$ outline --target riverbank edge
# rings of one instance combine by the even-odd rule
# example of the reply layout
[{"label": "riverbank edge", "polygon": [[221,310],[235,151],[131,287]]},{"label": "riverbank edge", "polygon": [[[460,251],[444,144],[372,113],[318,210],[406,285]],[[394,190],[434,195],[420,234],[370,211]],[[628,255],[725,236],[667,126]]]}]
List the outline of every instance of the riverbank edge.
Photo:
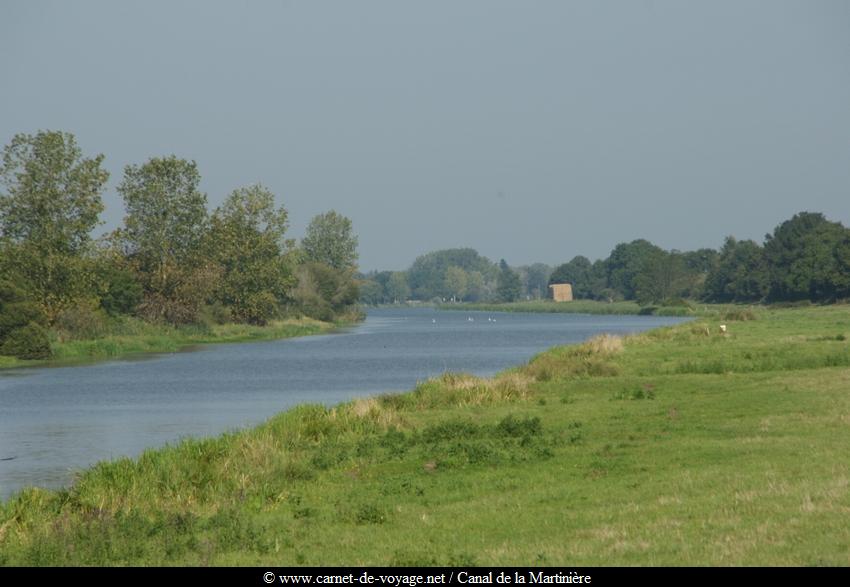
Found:
[{"label": "riverbank edge", "polygon": [[[486,425],[469,422],[498,421],[495,433],[529,442],[529,455],[536,449],[541,424],[535,413],[548,414],[558,409],[570,411],[562,433],[571,448],[570,467],[585,466],[588,472],[574,478],[595,491],[610,472],[614,489],[620,476],[641,474],[605,463],[649,440],[666,443],[656,458],[688,459],[669,445],[671,438],[685,431],[678,423],[682,413],[698,414],[699,403],[689,404],[691,393],[701,402],[721,393],[719,405],[727,414],[732,397],[772,398],[789,388],[765,377],[815,376],[836,379],[835,367],[847,368],[847,308],[812,308],[805,313],[760,311],[755,318],[731,324],[730,334],[718,332],[715,323],[705,320],[658,328],[624,338],[603,336],[582,344],[548,349],[527,363],[486,379],[454,373],[423,382],[409,392],[361,399],[335,406],[301,405],[275,415],[257,427],[146,451],[141,457],[100,463],[82,472],[75,486],[61,490],[25,489],[0,504],[0,546],[14,542],[37,556],[57,555],[58,559],[20,559],[10,549],[6,563],[53,564],[99,564],[95,558],[69,559],[62,547],[69,537],[92,539],[106,528],[117,541],[120,526],[132,527],[149,541],[162,534],[166,543],[186,549],[182,564],[210,564],[206,554],[194,554],[193,540],[174,538],[197,527],[208,550],[237,531],[251,539],[250,544],[232,543],[233,550],[271,548],[271,560],[305,563],[261,536],[284,520],[296,528],[320,529],[316,524],[339,507],[339,531],[378,534],[389,516],[388,529],[401,525],[402,512],[375,502],[410,484],[415,492],[428,487],[443,475],[463,475],[467,487],[483,485],[465,476],[494,480],[487,467],[445,468],[439,457],[420,462],[409,482],[395,479],[400,465],[359,464],[359,459],[388,442],[411,442],[437,432],[458,434],[457,445],[473,442],[462,435],[488,432]],[[352,487],[377,483],[388,472],[394,485],[350,506],[321,492],[331,487]],[[585,411],[590,403],[618,408],[613,430],[625,438],[621,445],[605,436]],[[349,443],[358,447],[357,460],[335,462],[334,449]],[[620,411],[639,409],[651,426],[637,418],[638,428],[624,427]],[[723,459],[708,461],[706,470],[723,488],[728,480],[711,468],[729,460],[722,445]],[[757,557],[741,559],[687,559],[693,561],[766,564]],[[648,373],[627,366],[637,358],[664,369]],[[226,555],[218,564],[259,564],[259,558],[235,559]],[[776,360],[793,360],[793,364],[772,364],[775,344],[790,352]],[[525,468],[551,462],[545,447]],[[763,485],[761,477],[746,478],[734,468],[735,482]],[[421,521],[440,520],[435,504],[430,504]],[[733,361],[761,367],[732,374]],[[680,502],[663,494],[655,500],[664,508]],[[610,533],[601,532],[583,537],[604,543]],[[641,499],[630,484],[620,498]],[[377,550],[370,557],[402,565],[406,558],[383,559]],[[707,501],[705,515],[724,511]],[[657,362],[679,351],[678,363]],[[245,521],[273,515],[263,526]],[[815,490],[809,485],[799,488],[809,500]],[[731,344],[726,359],[716,351]],[[810,357],[800,354],[797,348],[812,348]],[[723,418],[725,428],[740,417]],[[794,315],[794,323],[773,320]],[[610,558],[635,564],[642,559]],[[744,488],[732,487],[736,501]],[[543,431],[554,424],[544,418]],[[153,547],[136,545],[140,553]],[[790,559],[769,559],[774,565]],[[521,405],[520,418],[511,415]],[[696,426],[699,435],[710,429]],[[525,550],[539,548],[533,541]]]},{"label": "riverbank edge", "polygon": [[[599,354],[607,357],[610,353],[598,345],[631,337],[650,335],[659,331],[680,327],[684,324],[662,326],[630,335],[615,335],[601,334],[581,343],[559,345],[543,350],[527,361],[507,368],[487,377],[481,377],[462,372],[449,372],[420,382],[412,389],[399,392],[385,392],[340,403],[328,408],[331,413],[346,412],[362,418],[365,405],[371,416],[375,406],[388,399],[394,403],[414,396],[426,388],[435,388],[434,394],[443,386],[465,390],[472,385],[480,385],[488,389],[506,382],[506,387],[492,396],[495,401],[512,401],[516,398],[511,387],[516,384],[523,388],[534,379],[525,380],[524,372],[530,369],[533,363],[562,354],[564,350],[582,355],[587,348],[590,354]],[[150,355],[163,352],[178,352],[188,347],[210,344],[269,341],[306,335],[331,333],[336,330],[353,326],[356,322],[324,322],[307,318],[285,320],[263,327],[240,325],[224,325],[246,327],[257,334],[251,337],[219,339],[187,338],[192,340],[173,350],[150,351]],[[268,420],[258,425],[216,435],[197,438],[190,437],[177,442],[145,449],[144,454],[160,453],[174,450],[187,443],[223,440],[254,433],[268,426],[271,421],[281,418],[297,418],[301,412],[309,412],[315,407],[326,408],[305,402],[271,415]],[[13,494],[5,500],[0,499],[0,509],[15,499],[17,495],[31,491],[53,494],[67,492],[72,488],[49,489],[37,487],[27,487]],[[316,327],[320,329],[306,334],[293,334],[289,336],[276,336],[269,334],[282,326]],[[60,366],[76,363],[73,359],[51,359],[42,361],[19,361],[27,367],[59,366],[58,362],[67,361]],[[121,461],[137,461],[138,458],[122,458],[117,460],[102,461],[79,471],[78,475],[83,476],[94,469]],[[101,358],[105,360],[147,354],[146,350]],[[75,342],[94,343],[99,342],[95,340]],[[520,393],[517,397],[525,398],[524,393]],[[97,362],[99,358],[93,358],[91,362]]]},{"label": "riverbank edge", "polygon": [[715,304],[689,302],[682,305],[670,306],[641,305],[633,301],[607,302],[592,300],[576,300],[568,302],[555,302],[551,300],[535,300],[518,302],[492,303],[464,302],[440,304],[436,306],[440,310],[507,312],[590,314],[595,315],[647,315],[667,317],[715,317],[731,309],[753,308],[753,305]]},{"label": "riverbank edge", "polygon": [[301,317],[273,321],[264,326],[241,324],[214,325],[205,329],[145,324],[145,333],[109,335],[97,338],[53,343],[54,356],[49,359],[26,360],[0,355],[0,370],[22,368],[47,367],[62,367],[90,364],[103,361],[185,351],[197,346],[268,341],[330,333],[356,325],[358,320],[346,319],[330,322]]}]

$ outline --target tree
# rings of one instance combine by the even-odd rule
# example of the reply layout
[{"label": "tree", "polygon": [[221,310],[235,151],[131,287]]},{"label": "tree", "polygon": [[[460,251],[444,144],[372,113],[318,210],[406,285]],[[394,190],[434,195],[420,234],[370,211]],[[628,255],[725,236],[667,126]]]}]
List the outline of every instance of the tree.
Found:
[{"label": "tree", "polygon": [[445,279],[445,288],[450,295],[453,301],[462,301],[467,292],[468,283],[469,281],[467,273],[462,268],[455,266],[451,266],[446,270]]},{"label": "tree", "polygon": [[14,243],[27,243],[35,246],[39,251],[55,254],[78,255],[89,241],[91,231],[97,225],[99,215],[103,209],[101,195],[109,175],[101,166],[104,157],[84,158],[72,134],[53,131],[41,131],[34,135],[17,134],[4,149],[0,177],[6,193],[0,193],[0,235]]},{"label": "tree", "polygon": [[358,285],[361,303],[369,305],[377,305],[383,302],[385,293],[382,285],[374,279],[369,278],[360,280]]},{"label": "tree", "polygon": [[230,309],[232,315],[237,321],[263,325],[278,313],[279,305],[284,302],[295,282],[291,260],[286,253],[292,249],[292,243],[284,239],[287,226],[287,211],[282,207],[275,209],[274,194],[259,184],[235,190],[212,215],[205,254],[219,265],[223,274],[216,289],[216,298]]},{"label": "tree", "polygon": [[221,274],[218,268],[200,255],[208,219],[205,195],[198,190],[200,176],[195,162],[170,156],[163,158],[153,158],[141,166],[129,165],[125,168],[123,180],[118,189],[124,200],[126,210],[125,227],[116,236],[123,244],[124,251],[141,275],[146,297],[139,308],[140,313],[149,319],[180,323],[196,321],[200,309],[211,295]]},{"label": "tree", "polygon": [[321,320],[329,321],[352,309],[358,300],[359,294],[357,283],[349,272],[340,271],[325,264],[313,262],[307,262],[298,267],[296,274],[298,282],[292,297],[299,310],[306,315]]},{"label": "tree", "polygon": [[716,263],[707,275],[703,295],[706,300],[716,302],[750,302],[761,301],[767,295],[769,288],[769,276],[763,248],[752,240],[738,241],[730,235],[725,241]]},{"label": "tree", "polygon": [[24,243],[18,244],[6,243],[2,248],[0,259],[0,274],[12,277],[15,283],[25,290],[27,297],[36,302],[51,324],[63,310],[81,303],[92,303],[96,305],[99,290],[95,267],[91,258],[59,253],[54,251],[41,249],[35,243]]},{"label": "tree", "polygon": [[[472,274],[477,271],[486,282],[494,282],[499,271],[490,260],[480,255],[472,248],[457,248],[430,252],[417,258],[407,272],[408,280],[414,298],[422,300],[451,297],[452,293],[446,289],[446,273],[450,267],[454,266],[464,270],[473,280]],[[472,286],[468,284],[470,297],[472,297]]]},{"label": "tree", "polygon": [[518,274],[511,269],[503,258],[500,262],[500,270],[497,283],[497,295],[499,300],[503,302],[513,302],[520,298],[522,291],[521,281]]},{"label": "tree", "polygon": [[687,274],[687,285],[682,293],[682,296],[693,299],[699,299],[704,297],[705,283],[709,273],[716,267],[719,260],[719,255],[718,251],[708,248],[702,248],[695,251],[690,251],[681,253]]},{"label": "tree", "polygon": [[549,279],[549,284],[562,283],[571,283],[574,298],[579,299],[592,297],[590,276],[592,267],[591,262],[585,257],[580,255],[574,257],[570,261],[559,266],[553,271]]},{"label": "tree", "polygon": [[474,302],[480,300],[488,295],[486,280],[481,272],[476,270],[468,273],[467,296],[469,300]]},{"label": "tree", "polygon": [[207,224],[206,195],[199,191],[200,176],[195,162],[177,158],[173,155],[165,158],[153,158],[141,166],[129,165],[125,167],[124,178],[118,189],[124,200],[126,210],[124,238],[128,255],[138,259],[145,268],[161,274],[168,265],[181,262],[197,252]]},{"label": "tree", "polygon": [[0,268],[5,275],[14,274],[51,321],[65,308],[84,298],[96,296],[91,262],[85,256],[90,240],[90,232],[98,224],[98,217],[103,208],[101,194],[109,174],[101,167],[103,155],[84,158],[72,134],[53,131],[41,131],[34,135],[19,134],[4,148],[0,179],[4,189],[0,194],[0,237],[4,252]]},{"label": "tree", "polygon": [[403,272],[392,272],[390,275],[386,285],[386,293],[389,301],[395,303],[403,302],[409,299],[411,292],[407,279],[407,275]]},{"label": "tree", "polygon": [[351,220],[332,210],[326,213],[315,216],[311,221],[302,242],[302,247],[308,261],[322,263],[338,270],[352,270],[356,268],[358,256],[357,252],[358,238],[353,234]]},{"label": "tree", "polygon": [[772,235],[766,235],[764,254],[769,269],[770,281],[770,300],[798,300],[827,301],[846,295],[850,286],[850,277],[844,251],[849,232],[840,223],[828,221],[821,213],[801,212],[776,227]]},{"label": "tree", "polygon": [[552,268],[545,264],[541,263],[535,263],[525,268],[526,280],[526,293],[535,299],[539,299],[547,296],[548,290],[549,279],[552,272]]},{"label": "tree", "polygon": [[642,271],[645,264],[654,257],[663,255],[664,251],[655,245],[644,239],[639,239],[628,243],[621,243],[616,246],[607,260],[608,280],[608,286],[618,292],[626,299],[636,299],[636,286],[635,279]]},{"label": "tree", "polygon": [[102,262],[97,265],[96,274],[101,289],[100,298],[100,305],[109,315],[132,314],[143,299],[143,290],[134,272],[122,266],[106,262]]},{"label": "tree", "polygon": [[650,256],[642,266],[641,272],[634,279],[636,300],[640,303],[645,304],[658,303],[662,304],[671,302],[682,297],[688,285],[688,273],[684,259],[680,253],[674,252],[664,252]]}]

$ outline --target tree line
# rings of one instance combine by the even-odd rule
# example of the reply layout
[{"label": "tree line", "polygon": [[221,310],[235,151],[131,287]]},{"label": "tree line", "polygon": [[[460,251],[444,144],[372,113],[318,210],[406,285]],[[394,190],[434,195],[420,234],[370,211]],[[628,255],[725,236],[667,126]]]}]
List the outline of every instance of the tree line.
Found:
[{"label": "tree line", "polygon": [[523,299],[539,299],[551,296],[547,285],[555,283],[571,283],[575,298],[608,301],[634,300],[644,305],[676,305],[688,300],[712,302],[829,302],[850,298],[850,230],[840,223],[828,220],[821,213],[801,212],[777,226],[771,234],[766,235],[763,243],[727,237],[720,250],[704,248],[693,251],[665,250],[644,238],[617,244],[608,257],[592,262],[581,254],[554,268],[541,263],[511,268],[503,260],[497,265],[473,249],[450,249],[431,252],[417,258],[408,271],[374,272],[361,277],[361,300],[370,304],[401,302],[407,300],[508,302]]},{"label": "tree line", "polygon": [[[541,264],[517,270],[508,266],[503,258],[497,265],[471,248],[455,248],[431,252],[417,258],[407,271],[377,271],[361,276],[360,289],[362,303],[375,304],[398,303],[413,300],[433,302],[489,301],[512,302],[526,295],[530,282],[535,293],[545,294],[546,283],[551,269]],[[529,275],[533,275],[533,282],[529,280]]]},{"label": "tree line", "polygon": [[313,218],[300,244],[287,237],[288,215],[270,190],[259,183],[235,189],[215,210],[208,211],[206,195],[199,190],[201,175],[195,162],[169,155],[126,166],[117,189],[127,212],[121,227],[97,239],[91,237],[104,209],[102,197],[110,174],[103,168],[103,154],[85,158],[72,133],[44,130],[34,134],[18,134],[3,149],[0,178],[0,354],[34,359],[49,356],[51,339],[87,338],[104,323],[130,317],[152,323],[207,326],[231,322],[263,325],[279,317],[304,315],[328,321],[355,311],[358,298],[357,239],[349,219],[332,210]]}]

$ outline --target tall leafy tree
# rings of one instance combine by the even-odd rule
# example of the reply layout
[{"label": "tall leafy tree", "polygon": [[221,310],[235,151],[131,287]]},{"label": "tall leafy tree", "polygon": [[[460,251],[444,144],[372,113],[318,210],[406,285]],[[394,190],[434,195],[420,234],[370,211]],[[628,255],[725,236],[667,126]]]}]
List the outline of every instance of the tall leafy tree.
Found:
[{"label": "tall leafy tree", "polygon": [[315,216],[311,221],[302,242],[302,247],[308,261],[321,263],[338,270],[352,270],[356,268],[358,256],[357,252],[358,238],[353,232],[351,220],[335,211],[331,211]]},{"label": "tall leafy tree", "polygon": [[512,302],[518,300],[522,293],[522,286],[520,278],[518,274],[510,268],[503,258],[499,264],[500,270],[497,282],[497,287],[496,291],[499,301],[506,302]]},{"label": "tall leafy tree", "polygon": [[848,236],[847,229],[837,222],[828,221],[821,213],[801,212],[776,227],[772,235],[766,235],[764,254],[769,268],[770,282],[769,298],[773,300],[799,300],[828,301],[848,294],[848,265],[844,253]]},{"label": "tall leafy tree", "polygon": [[454,301],[461,301],[467,293],[469,281],[468,274],[462,268],[455,266],[451,266],[446,270],[445,279],[444,277],[446,290]]},{"label": "tall leafy tree", "polygon": [[382,303],[384,300],[385,294],[383,286],[378,282],[371,278],[370,278],[360,280],[358,285],[359,289],[360,301],[365,304],[370,305],[376,305]]},{"label": "tall leafy tree", "polygon": [[487,282],[481,271],[475,270],[468,273],[467,294],[467,298],[471,301],[478,301],[488,296],[487,286]]},{"label": "tall leafy tree", "polygon": [[627,243],[621,243],[616,246],[607,260],[608,280],[609,287],[617,291],[626,299],[636,299],[636,278],[643,270],[645,264],[655,257],[663,255],[664,251],[645,239],[638,239]]},{"label": "tall leafy tree", "polygon": [[533,298],[538,299],[548,296],[548,289],[549,279],[552,272],[552,268],[544,263],[535,263],[525,268],[525,285],[526,293]]},{"label": "tall leafy tree", "polygon": [[[416,299],[427,300],[437,297],[451,297],[452,293],[446,289],[446,274],[449,268],[453,266],[463,269],[475,283],[469,283],[469,297],[474,298],[475,294],[482,295],[486,287],[486,283],[495,281],[498,270],[491,261],[471,248],[456,248],[430,252],[417,258],[407,272],[409,284],[412,290],[412,294]],[[477,272],[486,282],[482,285],[478,283],[478,278],[472,275]]]},{"label": "tall leafy tree", "polygon": [[407,275],[403,272],[396,271],[391,273],[385,287],[388,301],[395,303],[398,302],[403,302],[409,299],[411,292],[407,279]]},{"label": "tall leafy tree", "polygon": [[220,265],[222,275],[217,287],[216,297],[231,310],[232,316],[239,321],[262,325],[276,315],[280,304],[284,302],[295,282],[291,259],[288,253],[292,248],[292,242],[284,239],[287,228],[287,212],[283,207],[275,208],[274,195],[266,188],[258,184],[235,190],[212,215],[205,254]]},{"label": "tall leafy tree", "polygon": [[689,274],[683,256],[679,253],[674,251],[654,254],[643,264],[640,272],[634,279],[636,300],[641,304],[660,303],[668,303],[682,297],[689,286]]},{"label": "tall leafy tree", "polygon": [[45,252],[65,254],[79,254],[89,241],[91,232],[96,225],[103,206],[101,195],[109,175],[101,166],[104,155],[84,158],[73,134],[54,131],[40,131],[34,135],[22,134],[15,135],[9,145],[4,148],[0,177],[4,190],[0,194],[0,230],[4,237],[16,243],[28,243]]},{"label": "tall leafy tree", "polygon": [[142,165],[128,165],[124,171],[124,178],[118,189],[124,200],[126,211],[125,226],[118,236],[124,247],[125,252],[139,271],[145,288],[145,300],[140,306],[140,313],[149,318],[177,323],[196,321],[200,307],[209,299],[219,276],[218,268],[200,255],[201,247],[208,221],[205,194],[199,191],[200,175],[195,162],[172,157],[153,158]]},{"label": "tall leafy tree", "polygon": [[40,131],[34,135],[19,134],[4,148],[0,176],[0,240],[4,249],[0,265],[4,274],[15,275],[51,321],[65,308],[83,298],[95,296],[95,281],[91,265],[84,255],[90,243],[90,234],[103,208],[101,195],[109,174],[102,168],[103,154],[88,158],[84,157],[72,134],[55,131]]},{"label": "tall leafy tree", "polygon": [[763,300],[769,291],[769,273],[763,249],[759,244],[751,240],[738,241],[730,235],[726,239],[715,264],[707,275],[703,295],[706,300],[717,302],[754,302]]},{"label": "tall leafy tree", "polygon": [[124,178],[118,189],[124,200],[126,210],[124,240],[127,246],[127,253],[141,262],[146,269],[162,274],[169,265],[184,261],[195,253],[203,236],[207,220],[206,195],[199,191],[200,176],[196,163],[172,156],[153,159],[142,165],[127,165],[124,171]]}]

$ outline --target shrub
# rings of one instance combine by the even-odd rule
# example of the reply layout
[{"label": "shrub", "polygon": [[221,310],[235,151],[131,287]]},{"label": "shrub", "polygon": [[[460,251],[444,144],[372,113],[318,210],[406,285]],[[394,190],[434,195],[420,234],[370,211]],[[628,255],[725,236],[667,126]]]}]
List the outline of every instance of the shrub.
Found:
[{"label": "shrub", "polygon": [[46,318],[43,313],[35,303],[27,301],[23,290],[8,281],[2,280],[0,284],[0,345],[6,336],[16,329],[26,326],[31,321],[42,325],[46,324]]},{"label": "shrub", "polygon": [[202,307],[200,314],[200,320],[205,323],[221,325],[229,323],[234,319],[229,308],[220,302],[213,302]]},{"label": "shrub", "polygon": [[70,340],[93,339],[102,337],[108,334],[108,321],[101,311],[94,310],[87,306],[82,305],[64,309],[57,317],[54,325],[61,341]]},{"label": "shrub", "polygon": [[499,436],[512,437],[539,436],[542,432],[542,425],[539,417],[530,417],[520,418],[513,415],[508,415],[499,422],[495,430]]},{"label": "shrub", "polygon": [[42,359],[50,357],[52,353],[48,336],[46,330],[35,322],[31,322],[24,326],[11,331],[5,339],[0,347],[0,355],[4,355],[13,356],[22,359]]},{"label": "shrub", "polygon": [[143,297],[143,290],[132,271],[111,266],[101,268],[99,275],[103,285],[100,303],[102,308],[108,313],[112,315],[132,313],[141,302]]}]

